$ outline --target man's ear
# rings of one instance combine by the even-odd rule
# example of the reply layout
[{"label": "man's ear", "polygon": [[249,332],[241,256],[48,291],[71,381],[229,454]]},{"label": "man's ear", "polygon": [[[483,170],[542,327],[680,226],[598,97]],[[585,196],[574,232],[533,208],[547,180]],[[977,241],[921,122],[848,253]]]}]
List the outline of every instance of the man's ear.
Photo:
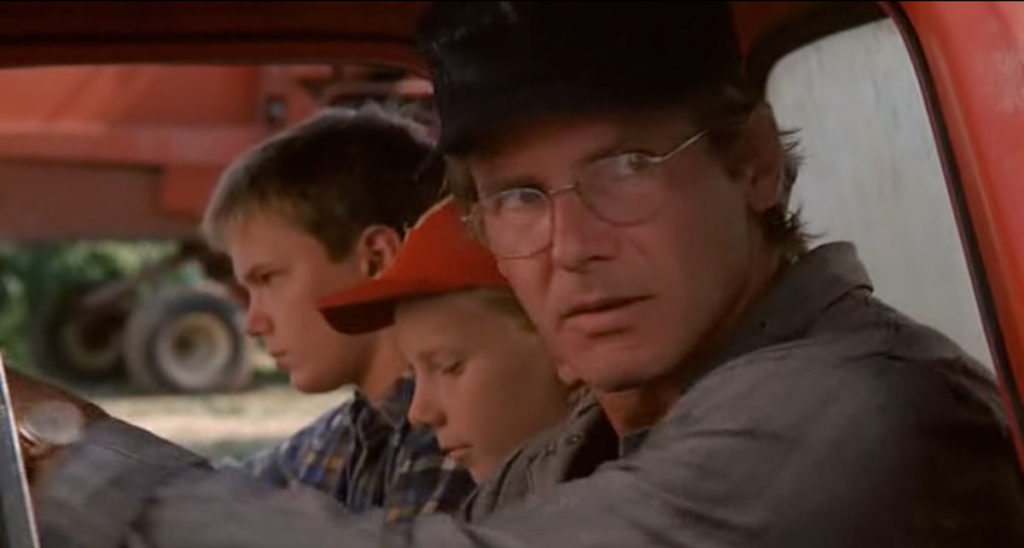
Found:
[{"label": "man's ear", "polygon": [[402,244],[402,238],[396,230],[390,227],[382,225],[371,225],[362,231],[357,240],[354,252],[360,272],[367,278],[373,278],[377,276],[391,265],[397,255]]},{"label": "man's ear", "polygon": [[769,106],[763,104],[752,112],[732,156],[733,164],[737,169],[733,172],[748,189],[748,205],[755,213],[763,213],[783,200],[784,153],[773,113]]}]

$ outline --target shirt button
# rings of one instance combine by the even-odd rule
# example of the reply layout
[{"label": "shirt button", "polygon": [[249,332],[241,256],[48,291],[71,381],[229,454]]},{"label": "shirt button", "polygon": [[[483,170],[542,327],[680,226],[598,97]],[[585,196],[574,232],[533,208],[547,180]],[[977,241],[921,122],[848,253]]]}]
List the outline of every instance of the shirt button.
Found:
[{"label": "shirt button", "polygon": [[573,433],[575,434],[570,435],[568,439],[567,438],[567,443],[571,445],[575,445],[581,442],[582,440],[582,435],[578,433]]}]

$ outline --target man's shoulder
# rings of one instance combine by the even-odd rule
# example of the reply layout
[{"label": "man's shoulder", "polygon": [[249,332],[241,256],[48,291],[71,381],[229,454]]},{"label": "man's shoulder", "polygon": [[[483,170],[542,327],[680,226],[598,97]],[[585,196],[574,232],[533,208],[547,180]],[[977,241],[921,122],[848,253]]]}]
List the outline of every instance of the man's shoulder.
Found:
[{"label": "man's shoulder", "polygon": [[[841,528],[877,541],[866,545],[920,544],[920,538],[955,538],[959,544],[974,544],[1016,520],[1024,507],[1012,444],[992,378],[976,362],[935,331],[915,323],[876,302],[864,302],[857,318],[836,321],[837,329],[812,329],[806,336],[746,353],[708,373],[686,392],[659,427],[653,430],[635,463],[650,483],[658,481],[712,509],[727,499],[752,512],[772,517],[774,535],[794,545],[816,545],[799,539],[820,539]],[[693,472],[673,484],[664,479],[686,463]],[[894,534],[907,536],[894,544]]]},{"label": "man's shoulder", "polygon": [[681,400],[678,410],[691,417],[732,407],[731,417],[747,410],[762,421],[776,420],[794,429],[832,417],[841,422],[852,416],[861,421],[877,421],[892,431],[955,418],[965,413],[993,426],[1003,427],[1003,412],[992,374],[944,335],[905,316],[868,295],[858,295],[836,305],[805,336],[741,355],[713,370],[693,386]]},{"label": "man's shoulder", "polygon": [[503,464],[500,470],[477,489],[464,507],[464,516],[470,521],[477,521],[507,506],[524,501],[529,504],[531,499],[545,495],[560,483],[590,475],[600,464],[616,458],[617,439],[595,397],[587,391],[565,420],[536,434],[523,443]]}]

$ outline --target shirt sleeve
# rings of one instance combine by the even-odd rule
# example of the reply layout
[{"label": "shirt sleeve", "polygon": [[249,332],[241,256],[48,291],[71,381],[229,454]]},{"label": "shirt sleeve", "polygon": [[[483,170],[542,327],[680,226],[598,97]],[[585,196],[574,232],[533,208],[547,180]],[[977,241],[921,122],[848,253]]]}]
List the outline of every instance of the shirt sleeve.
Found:
[{"label": "shirt sleeve", "polygon": [[[971,397],[927,372],[928,365],[907,366],[862,359],[832,367],[792,367],[793,357],[784,353],[735,367],[725,366],[687,393],[633,455],[601,466],[592,476],[562,484],[544,494],[522,501],[473,524],[445,515],[422,516],[401,525],[384,526],[381,512],[345,515],[333,501],[309,490],[280,490],[240,475],[233,476],[175,459],[140,460],[123,454],[104,464],[125,468],[118,481],[148,486],[150,497],[114,497],[114,503],[138,505],[132,510],[113,510],[132,519],[102,526],[112,544],[97,544],[70,533],[58,537],[70,546],[115,546],[118,541],[149,548],[311,546],[422,546],[520,548],[536,546],[607,547],[659,545],[684,547],[881,546],[1024,546],[1020,478],[999,422]],[[58,523],[69,533],[87,520],[106,520],[111,511],[87,507]],[[44,510],[44,539],[59,538],[48,530],[58,521]]]},{"label": "shirt sleeve", "polygon": [[437,445],[433,432],[423,427],[414,427],[406,421],[399,427],[396,438],[400,443],[400,448],[394,452],[395,458],[391,482],[388,486],[384,505],[387,522],[407,520],[417,515],[439,512],[453,512],[459,509],[467,497],[475,490],[476,486],[468,471],[441,453]]},{"label": "shirt sleeve", "polygon": [[298,473],[294,459],[286,458],[288,454],[294,452],[296,448],[302,444],[301,438],[303,431],[274,446],[259,451],[242,459],[227,457],[216,462],[216,467],[220,469],[235,469],[278,487],[286,487],[297,483]]},{"label": "shirt sleeve", "polygon": [[82,440],[65,448],[41,484],[33,486],[32,492],[42,543],[47,546],[116,546],[120,544],[129,525],[146,507],[145,501],[159,486],[188,471],[209,469],[208,463],[197,455],[114,418],[106,418],[93,423],[86,429]]},{"label": "shirt sleeve", "polygon": [[337,496],[344,464],[351,461],[357,450],[354,415],[362,403],[355,400],[362,397],[358,394],[351,400],[333,408],[287,439],[272,447],[263,450],[241,460],[225,459],[217,463],[217,468],[234,468],[277,487],[290,487],[302,484]]}]

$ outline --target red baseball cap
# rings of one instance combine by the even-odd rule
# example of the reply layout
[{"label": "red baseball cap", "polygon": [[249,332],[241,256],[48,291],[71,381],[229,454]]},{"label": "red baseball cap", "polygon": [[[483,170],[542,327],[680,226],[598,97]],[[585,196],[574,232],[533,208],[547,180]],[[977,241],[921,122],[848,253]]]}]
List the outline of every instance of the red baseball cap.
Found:
[{"label": "red baseball cap", "polygon": [[499,271],[493,255],[484,246],[467,235],[454,200],[447,198],[430,209],[409,232],[403,245],[393,263],[378,277],[364,284],[346,289],[321,299],[318,305],[328,322],[338,331],[350,334],[362,334],[389,326],[394,322],[394,306],[397,301],[408,298],[434,295],[461,290],[484,287],[508,288],[509,284]]}]

